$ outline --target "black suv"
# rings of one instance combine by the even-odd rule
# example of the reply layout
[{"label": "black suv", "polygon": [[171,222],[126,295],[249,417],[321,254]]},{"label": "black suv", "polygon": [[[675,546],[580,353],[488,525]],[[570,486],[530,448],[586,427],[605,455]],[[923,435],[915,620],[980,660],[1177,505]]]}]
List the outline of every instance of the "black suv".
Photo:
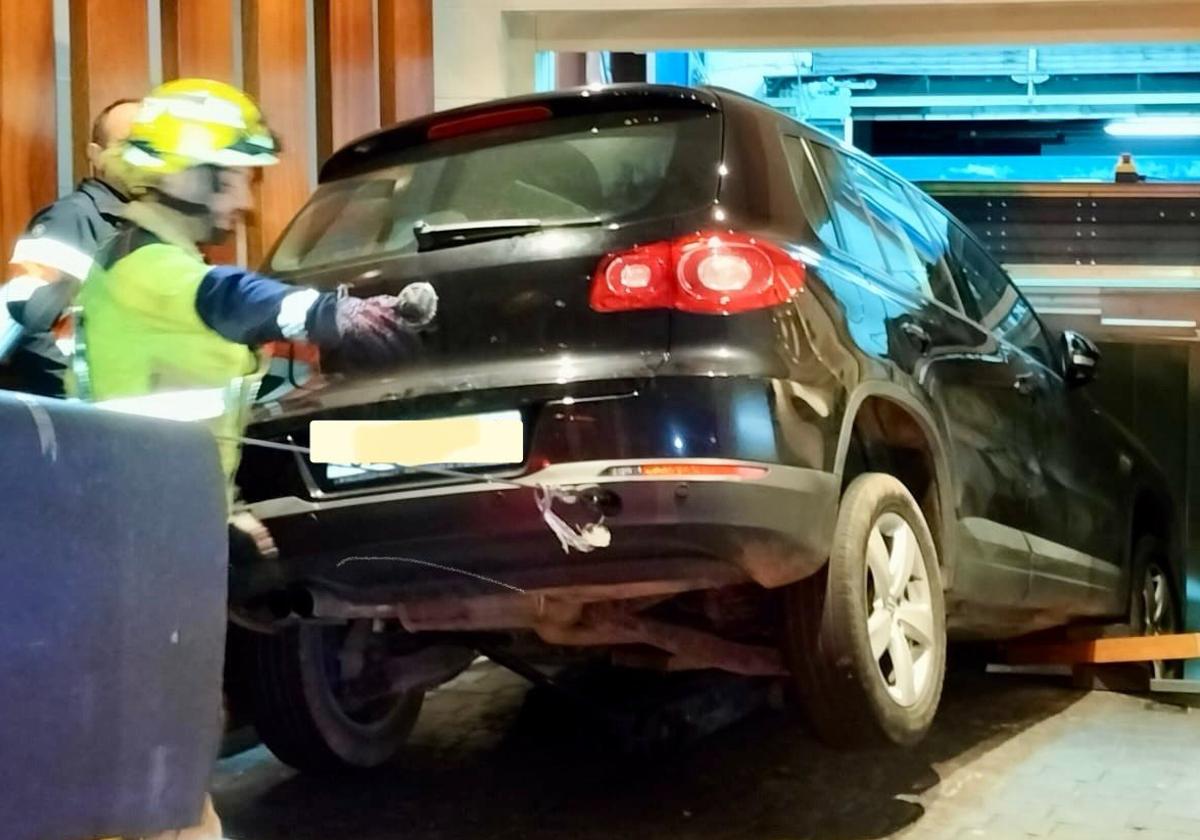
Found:
[{"label": "black suv", "polygon": [[280,240],[267,268],[290,281],[365,296],[430,281],[442,303],[418,364],[370,374],[295,347],[278,354],[251,435],[303,450],[312,420],[420,420],[419,435],[468,417],[497,445],[465,458],[431,448],[428,459],[454,472],[433,474],[388,464],[317,464],[300,452],[248,447],[239,478],[245,502],[272,530],[282,555],[276,585],[234,601],[235,618],[284,630],[244,637],[240,683],[266,744],[297,767],[379,764],[393,757],[414,721],[423,691],[455,675],[481,650],[515,664],[572,651],[625,666],[789,676],[814,727],[831,741],[915,743],[930,726],[941,692],[948,638],[994,640],[1083,619],[1126,619],[1149,633],[1173,628],[1178,614],[1169,569],[1178,544],[1166,484],[1141,447],[1098,410],[1087,391],[1099,354],[1080,334],[1052,335],[983,245],[928,197],[856,150],[753,101],[722,90],[623,85],[527,97],[437,114],[378,132],[341,149],[324,166],[320,187]]}]

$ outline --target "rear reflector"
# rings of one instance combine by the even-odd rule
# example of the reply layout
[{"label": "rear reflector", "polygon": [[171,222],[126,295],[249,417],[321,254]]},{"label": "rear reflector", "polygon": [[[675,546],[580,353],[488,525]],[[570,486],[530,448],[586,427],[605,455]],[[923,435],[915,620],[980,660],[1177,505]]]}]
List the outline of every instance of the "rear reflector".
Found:
[{"label": "rear reflector", "polygon": [[804,265],[778,246],[754,236],[736,233],[701,233],[668,242],[651,243],[609,256],[599,265],[593,278],[591,305],[595,311],[609,312],[665,308],[697,313],[727,315],[783,304],[804,287]]},{"label": "rear reflector", "polygon": [[693,478],[719,478],[756,479],[765,476],[769,470],[763,467],[735,464],[721,464],[669,461],[607,468],[603,475],[616,477]]},{"label": "rear reflector", "polygon": [[498,128],[544,121],[550,119],[553,115],[552,111],[544,106],[527,106],[501,109],[435,122],[427,130],[427,138],[431,141],[443,140]]}]

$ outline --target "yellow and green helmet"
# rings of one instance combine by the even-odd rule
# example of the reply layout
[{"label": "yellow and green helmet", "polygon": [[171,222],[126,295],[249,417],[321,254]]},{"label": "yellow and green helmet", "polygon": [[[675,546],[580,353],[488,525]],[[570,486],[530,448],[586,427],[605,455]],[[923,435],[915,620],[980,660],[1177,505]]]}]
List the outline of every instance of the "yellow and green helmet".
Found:
[{"label": "yellow and green helmet", "polygon": [[122,162],[141,176],[140,180],[177,173],[196,166],[209,165],[228,168],[269,166],[277,162],[278,144],[256,103],[244,92],[223,82],[203,79],[179,79],[159,85],[146,96],[122,150]]}]

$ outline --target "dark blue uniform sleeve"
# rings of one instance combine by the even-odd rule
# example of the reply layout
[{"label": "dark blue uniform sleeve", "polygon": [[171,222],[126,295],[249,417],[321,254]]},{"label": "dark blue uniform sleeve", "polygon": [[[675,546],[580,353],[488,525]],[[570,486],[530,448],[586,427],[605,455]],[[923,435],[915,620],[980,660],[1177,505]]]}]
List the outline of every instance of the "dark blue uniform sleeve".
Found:
[{"label": "dark blue uniform sleeve", "polygon": [[295,287],[254,272],[231,266],[219,266],[211,269],[203,279],[197,292],[196,311],[203,322],[211,329],[230,341],[253,346],[273,341],[305,338],[319,345],[337,344],[338,338],[336,319],[337,298],[334,293],[322,293],[315,290]]},{"label": "dark blue uniform sleeve", "polygon": [[100,243],[95,221],[89,217],[88,206],[73,195],[69,195],[40,210],[30,221],[23,233],[23,238],[39,239],[48,238],[71,245],[86,253],[93,253]]}]

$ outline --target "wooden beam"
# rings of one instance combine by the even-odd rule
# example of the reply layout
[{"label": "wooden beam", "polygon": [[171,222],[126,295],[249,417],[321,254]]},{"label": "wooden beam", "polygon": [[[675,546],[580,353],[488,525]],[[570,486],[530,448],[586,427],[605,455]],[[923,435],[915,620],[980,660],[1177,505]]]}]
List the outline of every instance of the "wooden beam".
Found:
[{"label": "wooden beam", "polygon": [[235,26],[233,0],[162,0],[164,78],[201,77],[237,84],[234,40]]},{"label": "wooden beam", "polygon": [[[43,0],[3,0],[0,4],[0,127],[0,228],[0,264],[6,265],[15,239],[24,228],[35,211],[54,200],[57,190],[54,41],[52,4]],[[0,268],[0,280],[4,279],[4,271]]]},{"label": "wooden beam", "polygon": [[162,41],[162,68],[164,81],[180,77],[179,68],[179,0],[160,0],[161,4],[160,8]]},{"label": "wooden beam", "polygon": [[[196,77],[216,80],[239,85],[238,61],[241,45],[236,42],[237,25],[234,0],[162,0],[163,66],[165,79]],[[220,264],[244,262],[239,256],[236,236],[220,244],[206,246],[202,249],[211,263]]]},{"label": "wooden beam", "polygon": [[376,45],[375,0],[315,0],[317,101],[318,160],[323,161],[340,146],[380,126],[380,63]]},{"label": "wooden beam", "polygon": [[283,149],[279,164],[265,168],[255,189],[257,213],[247,229],[248,258],[252,264],[261,259],[308,196],[313,182],[311,152],[314,142],[308,59],[307,0],[243,0],[242,33],[243,37],[245,88],[259,103],[269,123],[281,139]]},{"label": "wooden beam", "polygon": [[1011,643],[1004,646],[1006,661],[1013,665],[1066,665],[1144,662],[1159,660],[1176,660],[1200,658],[1200,633],[1186,633],[1172,635],[1144,636],[1041,642],[1028,641]]},{"label": "wooden beam", "polygon": [[433,31],[432,0],[379,0],[379,20],[381,121],[385,126],[427,113],[433,109]]},{"label": "wooden beam", "polygon": [[72,0],[71,5],[71,55],[73,156],[76,179],[87,175],[86,147],[90,139],[92,122],[102,109],[118,98],[141,98],[150,88],[147,9],[146,0]]},{"label": "wooden beam", "polygon": [[[755,48],[788,49],[799,43],[807,48],[849,46],[1082,43],[1099,42],[1190,42],[1200,37],[1200,4],[1175,0],[1143,0],[1133,15],[1121,0],[1042,0],[1038,2],[946,2],[942,0],[841,3],[815,2],[739,8],[734,2],[727,9],[710,6],[690,10],[647,8],[634,2],[618,13],[613,7],[566,11],[565,2],[548,11],[550,4],[512,2],[502,6],[510,26],[521,15],[535,19],[537,49],[562,51],[620,50],[624,51]],[[496,3],[480,3],[476,15],[501,14]]]}]

